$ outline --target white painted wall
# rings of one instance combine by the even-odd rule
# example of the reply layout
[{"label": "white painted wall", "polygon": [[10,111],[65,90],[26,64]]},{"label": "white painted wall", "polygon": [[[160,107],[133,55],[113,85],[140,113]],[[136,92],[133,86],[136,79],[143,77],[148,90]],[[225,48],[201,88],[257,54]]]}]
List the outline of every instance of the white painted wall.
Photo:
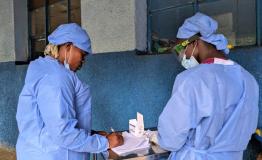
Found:
[{"label": "white painted wall", "polygon": [[15,55],[14,32],[14,17],[13,0],[1,0],[0,3],[0,62],[12,61],[15,59]]},{"label": "white painted wall", "polygon": [[28,56],[28,27],[27,4],[27,0],[1,0],[0,3],[0,62],[15,61],[26,61]]},{"label": "white painted wall", "polygon": [[[125,51],[137,49],[142,51],[146,51],[146,42],[147,38],[146,34],[147,30],[147,9],[146,0],[81,0],[81,22],[83,27],[86,28],[91,37],[93,50],[94,53],[112,52]],[[28,25],[27,0],[0,0],[0,20],[1,24],[0,31],[0,62],[15,61],[26,61],[28,57]]]},{"label": "white painted wall", "polygon": [[146,50],[146,36],[147,26],[146,19],[147,15],[146,4],[146,0],[81,0],[81,21],[82,27],[86,29],[91,37],[92,43],[93,53],[113,52],[124,51],[137,49],[142,50]]}]

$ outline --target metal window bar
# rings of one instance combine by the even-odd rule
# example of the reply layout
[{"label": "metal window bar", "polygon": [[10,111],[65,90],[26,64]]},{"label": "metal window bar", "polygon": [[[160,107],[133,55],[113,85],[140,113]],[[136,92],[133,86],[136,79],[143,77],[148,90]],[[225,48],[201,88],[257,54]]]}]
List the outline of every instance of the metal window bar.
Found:
[{"label": "metal window bar", "polygon": [[147,18],[148,16],[147,21],[147,50],[150,54],[152,52],[151,48],[152,38],[152,30],[151,25],[152,19],[152,15],[150,11],[151,7],[151,0],[147,0],[147,16],[148,14]]},{"label": "metal window bar", "polygon": [[152,0],[147,0],[147,6],[148,10],[147,8],[148,15],[147,24],[148,28],[147,33],[147,45],[148,53],[152,54],[152,15],[155,14],[162,12],[165,12],[171,10],[169,9],[174,9],[187,6],[192,6],[192,4],[195,9],[196,12],[197,9],[194,4],[198,1],[196,0],[195,0],[191,2],[181,5],[171,6],[158,9],[151,10],[152,4]]},{"label": "metal window bar", "polygon": [[257,24],[256,29],[257,45],[260,46],[261,46],[261,16],[260,14],[262,13],[261,10],[262,9],[261,4],[262,6],[261,0],[256,0],[256,19],[257,23],[255,24]]},{"label": "metal window bar", "polygon": [[199,10],[199,0],[194,0],[193,5],[194,9],[194,13],[198,12]]},{"label": "metal window bar", "polygon": [[47,36],[49,33],[49,15],[48,17],[49,13],[48,14],[49,10],[49,6],[48,8],[49,2],[49,0],[45,0],[45,7],[44,5],[45,9],[45,42],[47,46],[48,41],[48,37]]},{"label": "metal window bar", "polygon": [[67,18],[69,24],[71,21],[71,0],[67,0]]},{"label": "metal window bar", "polygon": [[[32,47],[31,42],[32,44],[31,37],[31,31],[32,33],[31,24],[31,20],[32,22],[31,18],[31,14],[30,13],[26,16],[28,16],[28,44],[29,54],[27,60],[28,63],[32,58]],[[30,5],[30,0],[27,0],[27,7],[29,11]]]}]

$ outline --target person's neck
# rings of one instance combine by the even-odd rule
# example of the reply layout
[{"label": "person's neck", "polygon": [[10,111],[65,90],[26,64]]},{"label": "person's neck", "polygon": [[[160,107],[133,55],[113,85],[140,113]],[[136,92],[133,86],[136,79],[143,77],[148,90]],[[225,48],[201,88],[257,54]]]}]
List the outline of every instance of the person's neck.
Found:
[{"label": "person's neck", "polygon": [[59,62],[63,64],[65,59],[65,56],[63,52],[59,52],[59,55],[57,59]]},{"label": "person's neck", "polygon": [[215,50],[211,50],[207,52],[199,55],[199,59],[201,63],[207,59],[212,58],[218,58],[227,59],[225,55],[221,51]]}]

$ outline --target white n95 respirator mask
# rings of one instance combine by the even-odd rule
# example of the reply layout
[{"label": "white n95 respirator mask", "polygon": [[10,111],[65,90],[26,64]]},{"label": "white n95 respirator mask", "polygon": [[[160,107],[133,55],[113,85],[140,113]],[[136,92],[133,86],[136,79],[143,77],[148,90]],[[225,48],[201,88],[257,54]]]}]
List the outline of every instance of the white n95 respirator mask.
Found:
[{"label": "white n95 respirator mask", "polygon": [[185,54],[181,62],[181,64],[184,68],[188,69],[196,66],[199,65],[198,61],[193,57],[195,56],[191,56],[190,59],[186,59],[186,58]]},{"label": "white n95 respirator mask", "polygon": [[196,47],[196,44],[193,49],[193,50],[189,59],[186,58],[186,54],[185,54],[188,47],[188,43],[189,44],[198,38],[196,37],[198,36],[193,36],[193,38],[189,38],[191,39],[185,41],[180,44],[176,45],[174,49],[175,49],[175,53],[177,54],[177,57],[182,66],[187,69],[194,67],[200,64],[198,62],[193,55]]},{"label": "white n95 respirator mask", "polygon": [[195,45],[190,58],[188,59],[186,58],[186,54],[184,53],[181,63],[182,66],[187,69],[194,67],[200,64],[198,62],[193,55],[196,47],[196,45]]}]

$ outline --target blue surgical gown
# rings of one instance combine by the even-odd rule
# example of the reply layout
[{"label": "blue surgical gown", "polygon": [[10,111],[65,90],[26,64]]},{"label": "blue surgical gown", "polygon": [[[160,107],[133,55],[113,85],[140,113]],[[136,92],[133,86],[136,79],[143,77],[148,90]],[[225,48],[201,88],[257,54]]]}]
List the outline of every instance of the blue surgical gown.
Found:
[{"label": "blue surgical gown", "polygon": [[258,85],[253,76],[239,65],[235,63],[233,65],[213,64],[203,64],[180,73],[175,80],[171,97],[166,105],[159,118],[158,127],[159,134],[158,135],[160,146],[165,149],[171,151],[169,159],[176,160],[242,160],[243,153],[249,141],[257,126],[258,116],[258,98],[259,96]]},{"label": "blue surgical gown", "polygon": [[44,58],[40,57],[40,58],[30,63],[25,80],[25,84],[19,97],[17,112],[16,116],[19,130],[19,134],[16,146],[17,158],[19,160],[84,160],[89,159],[89,153],[96,153],[106,151],[108,147],[108,141],[105,137],[98,135],[91,135],[91,99],[89,87],[80,81],[74,72],[68,70],[60,63],[48,55]]}]

